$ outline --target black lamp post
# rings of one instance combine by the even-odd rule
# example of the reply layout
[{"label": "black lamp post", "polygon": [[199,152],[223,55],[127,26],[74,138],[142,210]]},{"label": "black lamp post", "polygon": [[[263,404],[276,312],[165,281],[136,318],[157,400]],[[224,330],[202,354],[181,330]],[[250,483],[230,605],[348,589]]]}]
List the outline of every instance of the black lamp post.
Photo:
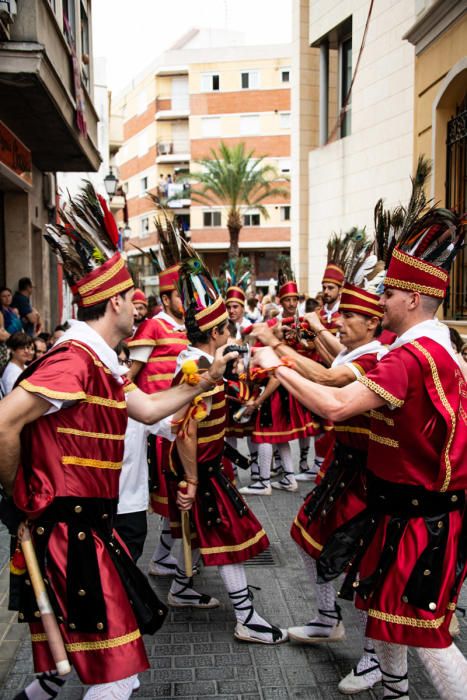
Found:
[{"label": "black lamp post", "polygon": [[104,185],[109,199],[112,199],[115,195],[118,183],[118,180],[112,171],[112,168],[110,168],[110,171],[104,179]]}]

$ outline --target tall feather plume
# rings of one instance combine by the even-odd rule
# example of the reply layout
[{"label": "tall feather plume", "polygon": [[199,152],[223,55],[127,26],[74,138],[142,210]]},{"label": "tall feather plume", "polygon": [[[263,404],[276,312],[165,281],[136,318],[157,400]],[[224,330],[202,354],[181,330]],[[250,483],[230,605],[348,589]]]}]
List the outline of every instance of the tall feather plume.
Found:
[{"label": "tall feather plume", "polygon": [[291,281],[295,281],[295,277],[290,263],[290,257],[283,255],[279,255],[277,259],[278,263],[278,279],[279,287]]},{"label": "tall feather plume", "polygon": [[219,297],[219,291],[213,278],[201,258],[188,242],[179,236],[181,252],[180,285],[180,293],[184,309],[187,310],[191,307],[195,307],[197,312],[211,305]]},{"label": "tall feather plume", "polygon": [[118,230],[112,215],[108,209],[105,201],[96,192],[91,182],[85,181],[79,195],[69,199],[59,211],[63,224],[48,224],[44,236],[63,263],[65,274],[70,285],[73,285],[87,274],[99,267],[107,260],[114,255],[118,247]]},{"label": "tall feather plume", "polygon": [[374,241],[367,236],[365,228],[361,229],[355,227],[346,233],[346,238],[348,247],[347,252],[347,258],[344,269],[346,282],[360,286],[364,280],[372,271],[377,261],[376,256],[372,253],[374,245]]},{"label": "tall feather plume", "polygon": [[235,258],[230,258],[221,266],[219,278],[216,278],[216,282],[224,297],[228,288],[232,286],[238,286],[246,292],[251,274],[251,263],[249,258],[245,256],[240,256]]},{"label": "tall feather plume", "polygon": [[344,270],[347,268],[350,243],[350,237],[349,233],[333,233],[327,243],[327,262],[328,264],[332,263],[340,267]]}]

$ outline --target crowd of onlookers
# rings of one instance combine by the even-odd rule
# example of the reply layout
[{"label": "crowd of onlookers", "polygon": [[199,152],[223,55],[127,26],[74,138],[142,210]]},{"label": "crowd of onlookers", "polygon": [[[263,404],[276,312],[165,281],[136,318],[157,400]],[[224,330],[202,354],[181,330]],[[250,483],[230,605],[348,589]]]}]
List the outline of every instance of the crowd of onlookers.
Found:
[{"label": "crowd of onlookers", "polygon": [[[69,327],[67,323],[56,326],[52,332],[43,331],[39,313],[31,304],[33,285],[30,278],[24,277],[19,280],[17,289],[13,295],[11,288],[5,287],[0,288],[0,397],[10,392],[19,376],[32,361],[40,357],[51,348],[58,339]],[[252,323],[260,322],[281,315],[281,307],[277,296],[259,291],[254,295],[250,294],[247,298],[244,316]],[[135,308],[135,326],[158,313],[161,309],[156,297],[146,295],[137,289],[133,300]],[[315,311],[323,305],[321,293],[312,298],[300,294],[298,310],[299,316]],[[457,354],[467,363],[467,345],[455,329],[450,328],[451,342]]]}]

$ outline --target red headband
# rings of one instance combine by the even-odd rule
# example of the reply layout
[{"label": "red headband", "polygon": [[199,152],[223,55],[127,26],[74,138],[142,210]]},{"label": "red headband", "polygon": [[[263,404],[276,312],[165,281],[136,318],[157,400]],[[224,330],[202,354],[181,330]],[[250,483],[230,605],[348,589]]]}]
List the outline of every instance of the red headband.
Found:
[{"label": "red headband", "polygon": [[379,296],[349,283],[345,283],[343,287],[342,293],[339,305],[339,311],[349,311],[371,317],[375,316],[379,318],[383,317],[383,312],[379,302]]},{"label": "red headband", "polygon": [[179,279],[179,275],[180,265],[176,264],[164,270],[159,273],[159,293],[169,292],[177,289]]},{"label": "red headband", "polygon": [[279,292],[279,297],[281,301],[284,297],[293,296],[299,297],[297,283],[294,281],[288,281],[280,287]]},{"label": "red headband", "polygon": [[241,288],[236,286],[232,286],[227,289],[226,296],[226,303],[228,306],[229,302],[235,302],[240,304],[244,306],[245,304],[246,296],[244,292]]},{"label": "red headband", "polygon": [[384,283],[385,287],[412,291],[416,291],[422,294],[442,299],[445,295],[449,280],[449,276],[447,272],[442,269],[408,254],[397,248],[394,248]]},{"label": "red headband", "polygon": [[195,314],[195,318],[197,322],[200,331],[205,332],[219,325],[228,319],[228,313],[224,301],[222,297],[218,297],[213,304],[210,305]]},{"label": "red headband", "polygon": [[129,290],[134,287],[134,283],[121,255],[117,252],[108,260],[102,265],[84,277],[72,287],[72,291],[75,296],[79,307],[91,307],[109,299],[115,295]]}]

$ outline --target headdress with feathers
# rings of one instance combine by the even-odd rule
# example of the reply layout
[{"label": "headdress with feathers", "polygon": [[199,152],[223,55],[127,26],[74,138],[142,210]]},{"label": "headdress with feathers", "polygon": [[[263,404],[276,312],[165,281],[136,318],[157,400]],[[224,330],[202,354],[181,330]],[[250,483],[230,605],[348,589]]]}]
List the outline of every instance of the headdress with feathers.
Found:
[{"label": "headdress with feathers", "polygon": [[251,272],[251,263],[249,258],[245,256],[240,257],[230,258],[221,268],[221,274],[218,281],[218,285],[224,297],[230,287],[237,287],[246,292],[250,280]]}]

